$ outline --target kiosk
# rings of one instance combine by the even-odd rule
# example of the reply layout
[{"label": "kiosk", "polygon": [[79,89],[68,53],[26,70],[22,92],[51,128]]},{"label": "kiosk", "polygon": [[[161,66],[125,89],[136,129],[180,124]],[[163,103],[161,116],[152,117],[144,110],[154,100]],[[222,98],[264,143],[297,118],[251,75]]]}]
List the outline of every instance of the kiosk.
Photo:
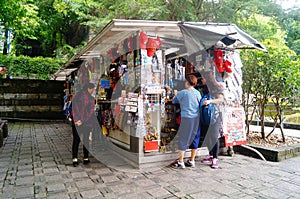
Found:
[{"label": "kiosk", "polygon": [[[226,102],[231,112],[240,113],[235,121],[241,124],[245,123],[242,119],[243,111],[240,105],[242,97],[242,64],[239,54],[239,49],[250,48],[266,51],[265,47],[233,24],[190,22],[162,21],[128,20],[116,19],[107,24],[87,45],[82,51],[71,58],[56,74],[57,80],[62,76],[75,83],[70,92],[74,93],[78,87],[86,82],[93,82],[98,86],[94,94],[97,105],[96,113],[102,129],[101,133],[105,134],[112,144],[110,149],[136,167],[142,167],[154,163],[167,161],[168,162],[177,158],[177,151],[176,135],[179,124],[180,106],[171,102],[175,91],[183,89],[186,75],[191,74],[201,77],[201,71],[213,70],[215,80],[226,83]],[[238,130],[228,129],[224,132],[236,133],[225,137],[226,142],[230,140],[230,146],[235,144],[244,143],[246,138],[244,134],[243,125],[229,125],[230,129],[238,126]],[[201,92],[200,80],[197,88]],[[201,147],[198,152],[201,154]]]}]

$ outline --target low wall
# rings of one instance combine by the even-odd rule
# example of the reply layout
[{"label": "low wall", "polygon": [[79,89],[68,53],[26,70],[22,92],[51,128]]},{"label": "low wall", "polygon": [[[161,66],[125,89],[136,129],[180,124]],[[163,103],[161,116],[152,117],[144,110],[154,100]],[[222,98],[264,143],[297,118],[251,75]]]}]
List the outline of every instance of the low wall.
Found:
[{"label": "low wall", "polygon": [[29,119],[31,120],[56,119],[63,119],[65,118],[64,114],[62,110],[63,105],[64,87],[64,82],[60,81],[56,81],[50,80],[46,81],[40,80],[11,79],[0,79],[0,118],[5,119],[21,119],[25,120]]},{"label": "low wall", "polygon": [[[283,122],[283,128],[291,129],[295,129],[300,130],[300,124],[290,123]],[[260,126],[261,124],[261,122],[257,120],[252,120],[250,124],[252,125],[256,125]],[[265,121],[264,124],[264,126],[272,127],[274,126],[274,122],[269,122]],[[279,124],[277,124],[277,127],[279,127]]]}]

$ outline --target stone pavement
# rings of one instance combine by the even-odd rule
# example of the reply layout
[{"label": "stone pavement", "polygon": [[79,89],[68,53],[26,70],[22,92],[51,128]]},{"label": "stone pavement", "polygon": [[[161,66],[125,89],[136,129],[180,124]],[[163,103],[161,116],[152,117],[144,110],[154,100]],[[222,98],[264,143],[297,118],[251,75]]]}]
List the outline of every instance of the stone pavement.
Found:
[{"label": "stone pavement", "polygon": [[187,168],[183,170],[177,170],[166,167],[159,167],[150,171],[130,168],[126,171],[108,167],[92,157],[90,165],[81,165],[75,168],[71,164],[71,147],[72,139],[70,126],[62,122],[26,123],[11,123],[9,125],[9,136],[5,140],[4,145],[0,150],[0,198],[53,198],[57,199],[70,198],[126,198],[130,199],[137,198],[145,199],[150,198],[202,198],[206,199],[215,198],[221,199],[232,198],[257,198],[261,199],[284,198],[300,198],[300,156],[277,163],[264,161],[236,154],[232,157],[226,156],[220,156],[220,169],[213,170],[207,165],[196,162],[196,168]]}]

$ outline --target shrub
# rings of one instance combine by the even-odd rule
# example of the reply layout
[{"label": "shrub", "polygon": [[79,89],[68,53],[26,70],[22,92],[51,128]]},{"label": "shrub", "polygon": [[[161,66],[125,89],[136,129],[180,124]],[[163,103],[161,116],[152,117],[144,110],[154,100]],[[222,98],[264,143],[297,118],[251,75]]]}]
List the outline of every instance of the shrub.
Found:
[{"label": "shrub", "polygon": [[60,68],[63,66],[66,61],[67,60],[51,58],[38,57],[18,56],[14,56],[0,55],[0,66],[6,66],[7,70],[7,74],[13,78],[19,78],[36,79],[49,80],[54,73]]}]

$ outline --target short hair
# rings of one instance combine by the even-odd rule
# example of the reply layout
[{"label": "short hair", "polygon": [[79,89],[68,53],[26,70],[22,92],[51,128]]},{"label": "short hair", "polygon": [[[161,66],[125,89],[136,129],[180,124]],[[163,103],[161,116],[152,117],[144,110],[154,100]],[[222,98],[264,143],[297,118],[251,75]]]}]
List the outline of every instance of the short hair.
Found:
[{"label": "short hair", "polygon": [[186,78],[187,82],[192,86],[198,85],[197,84],[198,80],[196,76],[194,75],[188,75]]}]

